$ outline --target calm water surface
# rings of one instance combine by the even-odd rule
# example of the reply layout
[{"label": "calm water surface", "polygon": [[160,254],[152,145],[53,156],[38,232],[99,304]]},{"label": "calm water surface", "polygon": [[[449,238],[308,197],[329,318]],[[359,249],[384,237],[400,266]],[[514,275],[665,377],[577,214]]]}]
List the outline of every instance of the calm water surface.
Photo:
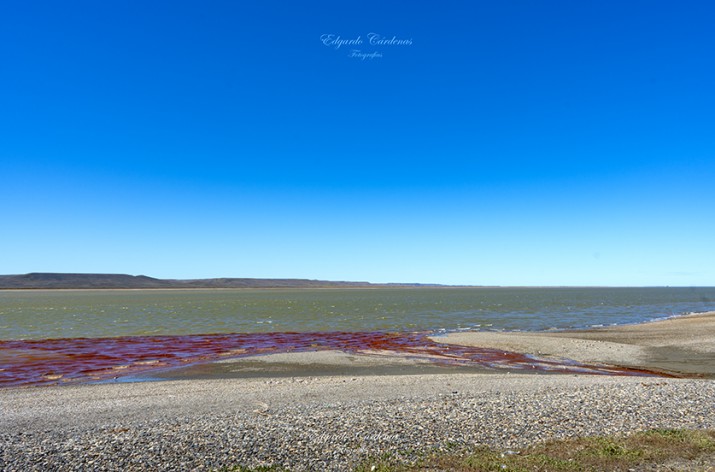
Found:
[{"label": "calm water surface", "polygon": [[148,335],[184,335],[188,334],[341,331],[538,330],[578,328],[602,325],[636,323],[691,312],[715,310],[715,288],[438,288],[396,289],[259,289],[175,291],[171,290],[41,291],[0,291],[0,339],[7,340]]}]

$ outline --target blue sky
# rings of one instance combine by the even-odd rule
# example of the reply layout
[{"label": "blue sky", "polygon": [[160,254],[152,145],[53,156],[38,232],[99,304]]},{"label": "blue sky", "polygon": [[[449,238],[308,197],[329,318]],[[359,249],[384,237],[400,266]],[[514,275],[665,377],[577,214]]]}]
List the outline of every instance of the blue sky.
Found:
[{"label": "blue sky", "polygon": [[[40,271],[140,273],[162,278],[237,277],[286,277],[383,282],[507,285],[715,285],[715,193],[715,60],[714,6],[711,2],[611,1],[535,1],[361,2],[357,3],[252,1],[84,1],[50,2],[9,0],[0,5],[0,191],[2,206],[0,274]],[[357,45],[324,44],[323,35],[363,41]],[[369,44],[370,32],[404,44]]]}]

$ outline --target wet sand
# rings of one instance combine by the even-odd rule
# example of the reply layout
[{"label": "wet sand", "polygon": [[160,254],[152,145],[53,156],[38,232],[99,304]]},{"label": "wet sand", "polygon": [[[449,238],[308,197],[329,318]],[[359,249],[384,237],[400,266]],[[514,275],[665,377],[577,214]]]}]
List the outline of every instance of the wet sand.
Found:
[{"label": "wet sand", "polygon": [[433,374],[472,373],[488,374],[496,372],[480,366],[453,366],[437,365],[427,358],[416,358],[393,352],[368,354],[364,353],[358,355],[335,350],[327,350],[271,354],[229,359],[158,371],[151,371],[115,380],[121,382],[182,380],[278,378],[302,378],[332,376],[352,376],[425,375]]},{"label": "wet sand", "polygon": [[639,368],[689,376],[715,377],[715,312],[708,312],[642,324],[560,332],[506,333],[482,332],[456,333],[431,338],[442,343],[499,349],[524,353],[544,358],[569,359],[589,364],[602,364],[623,367]]}]

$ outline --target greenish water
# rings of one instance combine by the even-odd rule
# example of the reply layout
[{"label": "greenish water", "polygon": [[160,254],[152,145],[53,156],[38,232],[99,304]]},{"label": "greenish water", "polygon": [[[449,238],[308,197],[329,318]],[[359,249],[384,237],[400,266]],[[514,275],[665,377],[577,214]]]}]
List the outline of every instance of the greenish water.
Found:
[{"label": "greenish water", "polygon": [[601,325],[636,323],[691,312],[715,310],[715,288],[438,288],[396,289],[288,289],[188,290],[24,291],[0,291],[0,340],[78,337],[103,337],[132,335],[335,331],[516,330],[538,330],[580,328]]}]

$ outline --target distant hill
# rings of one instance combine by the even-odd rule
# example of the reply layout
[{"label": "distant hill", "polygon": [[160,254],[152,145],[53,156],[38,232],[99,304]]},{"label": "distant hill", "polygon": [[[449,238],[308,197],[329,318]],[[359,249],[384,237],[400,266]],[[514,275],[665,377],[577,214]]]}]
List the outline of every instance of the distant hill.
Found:
[{"label": "distant hill", "polygon": [[322,288],[393,287],[440,286],[429,284],[372,284],[368,282],[351,282],[296,279],[219,278],[205,279],[158,279],[142,275],[112,274],[39,273],[38,273],[30,273],[21,275],[0,275],[0,289],[154,289],[167,288],[171,289],[182,288]]}]

